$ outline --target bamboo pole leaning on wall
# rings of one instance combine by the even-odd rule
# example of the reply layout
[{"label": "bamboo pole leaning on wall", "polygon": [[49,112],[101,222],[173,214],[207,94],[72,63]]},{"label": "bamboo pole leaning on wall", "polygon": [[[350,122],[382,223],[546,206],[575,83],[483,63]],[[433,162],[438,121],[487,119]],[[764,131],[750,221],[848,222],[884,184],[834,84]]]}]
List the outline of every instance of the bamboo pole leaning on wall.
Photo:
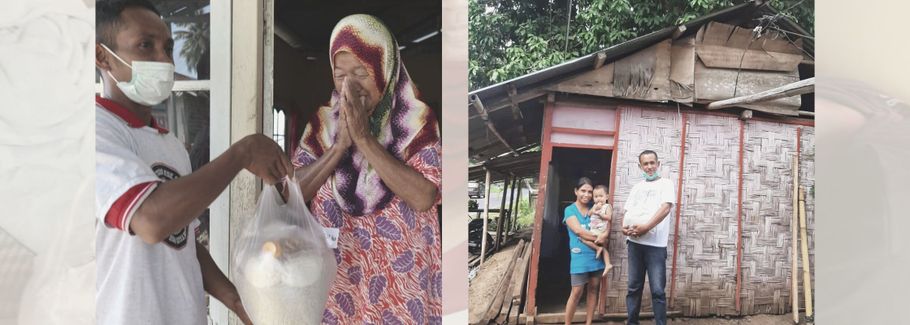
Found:
[{"label": "bamboo pole leaning on wall", "polygon": [[798,199],[798,181],[799,161],[798,163],[799,154],[795,153],[793,160],[793,194],[792,198],[793,206],[793,216],[790,222],[791,230],[791,272],[790,276],[791,284],[791,302],[793,318],[794,323],[798,325],[799,319],[798,281],[796,276],[798,268],[797,241]]},{"label": "bamboo pole leaning on wall", "polygon": [[803,273],[803,288],[805,300],[806,317],[810,319],[813,315],[811,276],[808,249],[807,226],[806,222],[805,201],[805,189],[800,187],[799,194],[799,208],[800,230],[801,243],[802,247]]},{"label": "bamboo pole leaning on wall", "polygon": [[742,303],[741,299],[742,277],[742,258],[743,244],[742,237],[743,223],[742,219],[743,201],[743,185],[744,163],[745,128],[745,121],[740,119],[739,142],[739,151],[738,164],[739,168],[738,181],[737,218],[737,237],[736,272],[735,305],[737,314],[742,315]]},{"label": "bamboo pole leaning on wall", "polygon": [[[671,271],[671,283],[669,292],[668,307],[675,307],[675,294],[677,267],[677,258],[679,250],[679,227],[682,209],[681,209],[685,164],[686,136],[688,122],[687,121],[688,113],[682,113],[681,141],[680,152],[679,171],[677,189],[677,194],[675,210],[674,236],[673,243],[673,251]],[[682,25],[683,30],[686,29]]]}]

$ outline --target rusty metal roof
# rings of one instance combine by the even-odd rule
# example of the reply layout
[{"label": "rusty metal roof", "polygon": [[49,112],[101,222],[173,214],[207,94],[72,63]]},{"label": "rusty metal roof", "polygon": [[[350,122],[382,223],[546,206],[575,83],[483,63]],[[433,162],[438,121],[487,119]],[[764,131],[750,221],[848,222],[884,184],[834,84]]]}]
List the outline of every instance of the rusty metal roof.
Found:
[{"label": "rusty metal roof", "polygon": [[[543,119],[543,108],[547,95],[552,93],[546,87],[585,71],[589,71],[595,64],[599,56],[606,57],[606,62],[612,62],[653,45],[672,36],[679,26],[671,26],[575,59],[496,84],[469,92],[469,156],[476,161],[484,161],[490,164],[495,160],[521,154],[518,149],[539,145]],[[775,15],[779,13],[762,1],[749,1],[693,20],[683,25],[687,28],[679,37],[695,34],[702,25],[712,21],[725,22],[741,26],[754,25],[757,18],[767,15]],[[789,31],[803,35],[810,35],[806,30],[784,16],[777,20],[780,27]],[[814,43],[812,39],[803,38],[803,47],[807,54],[814,55]],[[476,106],[475,101],[487,108],[485,114],[481,114]]]}]

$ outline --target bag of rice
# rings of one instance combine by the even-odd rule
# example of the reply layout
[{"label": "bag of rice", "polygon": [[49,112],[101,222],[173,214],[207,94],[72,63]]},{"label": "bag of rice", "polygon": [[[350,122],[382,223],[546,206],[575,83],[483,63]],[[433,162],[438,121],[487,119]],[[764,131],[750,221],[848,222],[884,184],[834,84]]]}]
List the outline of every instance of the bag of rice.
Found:
[{"label": "bag of rice", "polygon": [[336,272],[336,263],[333,252],[328,246],[323,229],[315,218],[309,213],[299,188],[293,178],[289,183],[289,196],[286,205],[273,185],[265,187],[260,197],[256,216],[242,229],[233,258],[232,277],[246,309],[254,324],[260,325],[281,324],[320,324],[330,285]]}]

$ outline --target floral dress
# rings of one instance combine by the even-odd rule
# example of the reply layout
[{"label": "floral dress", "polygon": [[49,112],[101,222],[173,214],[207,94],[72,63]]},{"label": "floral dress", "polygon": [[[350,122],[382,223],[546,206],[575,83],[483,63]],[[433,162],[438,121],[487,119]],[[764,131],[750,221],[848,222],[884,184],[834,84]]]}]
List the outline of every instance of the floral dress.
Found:
[{"label": "floral dress", "polygon": [[[396,195],[385,207],[367,215],[353,216],[342,211],[334,197],[329,181],[319,189],[310,206],[311,211],[324,227],[340,228],[338,247],[334,252],[338,265],[336,277],[330,291],[323,317],[324,324],[440,324],[442,289],[440,227],[438,222],[436,205],[426,212],[415,211]],[[435,184],[439,194],[441,180],[440,145],[438,141],[412,155],[406,164]],[[305,151],[299,149],[294,158],[295,165],[308,165],[316,160]],[[441,196],[437,195],[436,204]]]}]

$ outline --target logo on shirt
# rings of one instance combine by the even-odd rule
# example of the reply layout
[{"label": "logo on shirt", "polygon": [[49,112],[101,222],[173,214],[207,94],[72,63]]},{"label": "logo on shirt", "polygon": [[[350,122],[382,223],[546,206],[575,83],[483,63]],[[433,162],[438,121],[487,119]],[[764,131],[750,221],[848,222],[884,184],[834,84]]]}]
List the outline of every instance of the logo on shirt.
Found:
[{"label": "logo on shirt", "polygon": [[571,252],[576,254],[581,253],[581,248],[575,247],[571,249]]},{"label": "logo on shirt", "polygon": [[[186,246],[188,238],[188,226],[187,226],[168,236],[163,242],[169,246],[176,249],[181,249]],[[163,181],[168,181],[176,179],[180,177],[180,174],[172,168],[162,163],[154,163],[151,167],[156,176]]]},{"label": "logo on shirt", "polygon": [[161,163],[156,163],[151,166],[153,171],[158,177],[164,181],[168,181],[176,179],[180,177],[180,174],[172,168],[168,166]]},{"label": "logo on shirt", "polygon": [[188,237],[188,226],[181,229],[176,232],[177,233],[172,234],[163,242],[172,247],[176,249],[181,249],[186,246],[187,241]]}]

